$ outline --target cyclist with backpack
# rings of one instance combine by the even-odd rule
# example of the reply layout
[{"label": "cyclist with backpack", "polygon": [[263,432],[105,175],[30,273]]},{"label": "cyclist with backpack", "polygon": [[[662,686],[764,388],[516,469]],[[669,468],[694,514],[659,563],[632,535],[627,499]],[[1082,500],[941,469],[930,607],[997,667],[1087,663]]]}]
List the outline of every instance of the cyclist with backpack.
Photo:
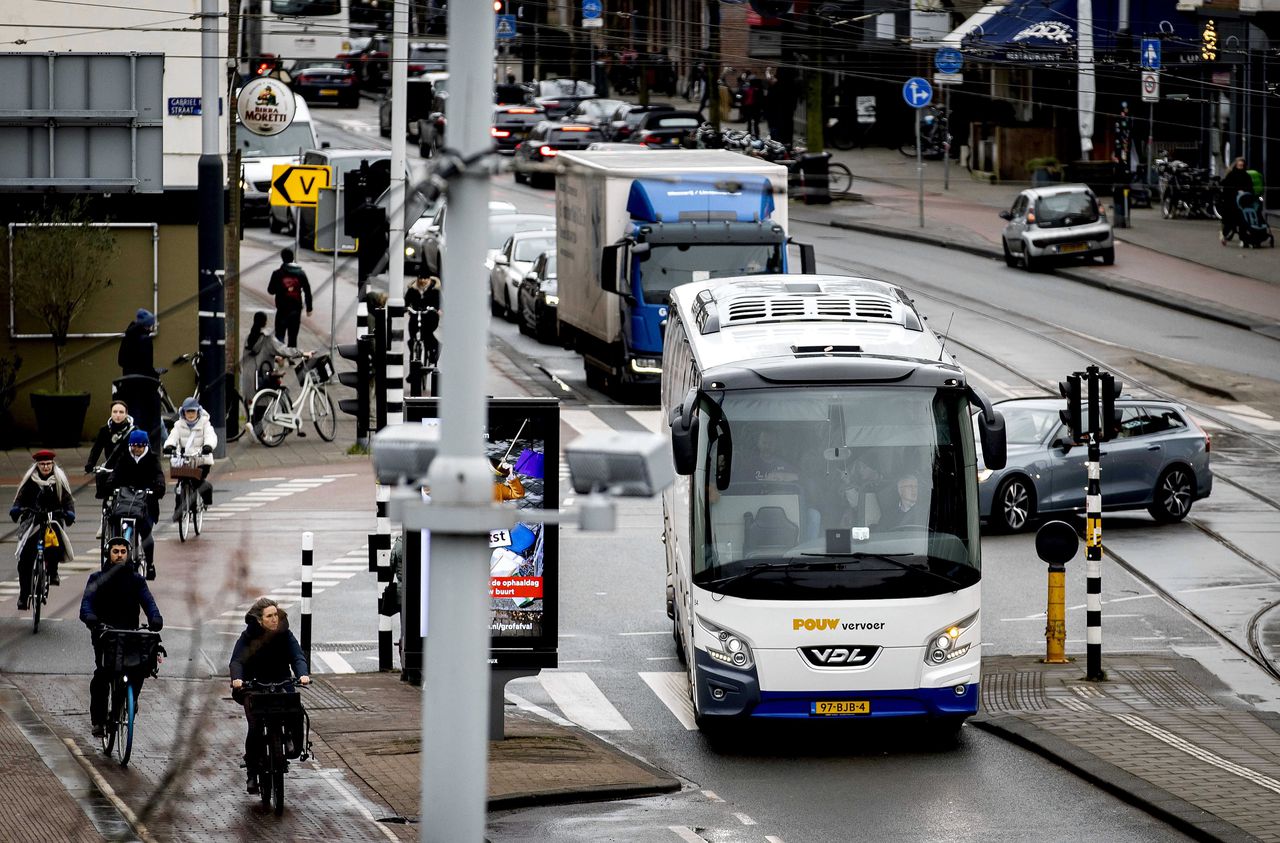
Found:
[{"label": "cyclist with backpack", "polygon": [[[212,487],[206,481],[214,462],[213,453],[218,441],[208,413],[195,397],[188,397],[182,404],[178,418],[163,447],[165,455],[180,453],[199,467],[201,476],[201,496],[206,506],[212,506]],[[183,500],[175,500],[175,521],[177,516],[177,510],[185,504]]]},{"label": "cyclist with backpack", "polygon": [[267,292],[275,297],[276,311],[274,330],[275,337],[296,347],[303,307],[310,316],[312,312],[312,292],[305,272],[294,260],[295,256],[292,249],[284,247],[281,251],[282,263],[273,273],[270,279]]},{"label": "cyclist with backpack", "polygon": [[151,493],[146,502],[146,514],[137,525],[147,559],[146,579],[153,581],[156,577],[154,541],[152,535],[152,526],[159,521],[159,500],[165,495],[165,476],[159,459],[150,449],[147,434],[140,430],[134,430],[129,436],[127,454],[120,459],[109,476],[108,486],[112,493],[125,487],[141,492],[149,489]]},{"label": "cyclist with backpack", "polygon": [[[130,545],[124,538],[117,536],[108,541],[107,567],[89,576],[82,599],[79,618],[91,631],[96,667],[90,685],[90,713],[93,737],[102,737],[107,716],[108,697],[115,672],[105,665],[98,640],[102,626],[130,630],[139,629],[139,613],[145,613],[151,630],[158,633],[163,627],[163,619],[145,580],[134,572],[130,559]],[[137,702],[147,671],[139,670],[128,673],[135,700],[134,712],[138,711]]]},{"label": "cyclist with backpack", "polygon": [[[128,413],[128,407],[125,401],[116,399],[112,402],[108,421],[99,429],[85,465],[85,474],[92,474],[100,456],[104,459],[102,465],[108,469],[113,469],[126,450],[128,437],[135,427],[133,419]],[[107,496],[106,475],[99,475],[100,481],[97,487],[96,497],[104,501]],[[95,538],[102,539],[102,525],[100,520]]]},{"label": "cyclist with backpack", "polygon": [[[56,454],[49,450],[41,450],[33,455],[33,464],[23,477],[9,513],[12,520],[19,523],[19,533],[15,555],[19,577],[18,610],[25,610],[29,607],[32,569],[36,555],[40,530],[53,529],[53,544],[46,538],[45,564],[51,586],[60,584],[58,565],[61,560],[74,561],[66,530],[75,520],[75,507],[68,479],[55,462]],[[46,514],[53,512],[52,528],[46,527]]]}]

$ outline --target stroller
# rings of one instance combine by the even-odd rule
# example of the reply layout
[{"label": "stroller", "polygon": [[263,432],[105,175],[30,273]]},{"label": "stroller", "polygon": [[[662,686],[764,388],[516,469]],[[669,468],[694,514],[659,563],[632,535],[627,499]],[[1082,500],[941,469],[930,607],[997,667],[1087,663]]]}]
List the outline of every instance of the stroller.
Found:
[{"label": "stroller", "polygon": [[1242,247],[1260,248],[1265,242],[1274,248],[1275,240],[1267,221],[1265,206],[1262,199],[1256,194],[1246,191],[1238,191],[1235,200],[1238,216],[1238,226],[1237,230]]}]

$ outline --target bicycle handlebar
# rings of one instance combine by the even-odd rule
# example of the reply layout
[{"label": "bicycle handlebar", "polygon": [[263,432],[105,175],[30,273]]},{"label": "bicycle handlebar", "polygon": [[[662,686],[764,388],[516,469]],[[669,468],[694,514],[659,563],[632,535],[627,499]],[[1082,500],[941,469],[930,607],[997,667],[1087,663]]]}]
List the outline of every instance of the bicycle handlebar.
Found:
[{"label": "bicycle handlebar", "polygon": [[303,685],[292,679],[275,682],[261,682],[257,680],[243,680],[243,689],[249,691],[255,691],[271,693],[287,691],[289,689],[307,688],[310,685]]}]

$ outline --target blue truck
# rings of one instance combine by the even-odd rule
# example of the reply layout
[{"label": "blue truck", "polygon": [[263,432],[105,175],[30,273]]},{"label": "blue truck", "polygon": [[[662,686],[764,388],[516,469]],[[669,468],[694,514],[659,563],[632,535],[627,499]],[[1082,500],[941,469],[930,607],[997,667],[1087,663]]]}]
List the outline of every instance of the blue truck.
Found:
[{"label": "blue truck", "polygon": [[[558,157],[564,166],[557,177],[558,327],[562,343],[582,354],[588,384],[598,389],[657,383],[661,377],[663,335],[668,313],[669,292],[678,285],[716,277],[787,272],[787,170],[782,166],[724,150],[602,151],[564,153]],[[802,272],[812,272],[812,247],[801,246]]]}]

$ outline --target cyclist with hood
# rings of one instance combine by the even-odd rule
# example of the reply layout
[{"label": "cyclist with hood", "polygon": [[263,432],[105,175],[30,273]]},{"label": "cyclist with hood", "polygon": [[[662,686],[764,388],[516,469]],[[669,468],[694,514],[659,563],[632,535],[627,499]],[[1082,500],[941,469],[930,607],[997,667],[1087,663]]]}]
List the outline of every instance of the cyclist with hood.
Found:
[{"label": "cyclist with hood", "polygon": [[111,493],[125,487],[140,491],[150,489],[151,495],[147,500],[147,516],[137,525],[142,537],[144,551],[147,559],[146,576],[147,580],[154,580],[156,576],[154,542],[152,536],[152,526],[159,520],[159,501],[165,494],[165,480],[164,473],[158,458],[150,449],[147,434],[141,430],[135,430],[129,435],[127,454],[119,459],[108,483]]},{"label": "cyclist with hood", "polygon": [[[127,450],[128,437],[135,427],[133,418],[128,413],[128,407],[125,401],[117,399],[111,402],[110,417],[98,432],[85,465],[85,474],[92,474],[100,456],[103,457],[103,466],[111,470]],[[107,498],[106,475],[99,475],[96,497],[102,499]],[[95,538],[102,539],[102,523],[101,518]]]},{"label": "cyclist with hood", "polygon": [[[217,435],[212,425],[208,412],[203,409],[196,397],[189,397],[182,404],[178,418],[163,447],[163,452],[167,455],[180,454],[199,467],[201,474],[201,495],[206,506],[212,505],[212,487],[206,481],[214,461],[213,453],[218,443]],[[175,500],[175,511],[183,505],[183,501]]]},{"label": "cyclist with hood", "polygon": [[19,523],[19,533],[15,555],[19,577],[18,610],[26,610],[29,606],[32,568],[37,550],[39,531],[46,529],[45,514],[54,513],[53,528],[56,545],[46,543],[45,563],[51,585],[61,584],[57,568],[61,560],[73,561],[73,554],[65,528],[75,522],[75,507],[68,479],[55,461],[56,455],[53,451],[43,450],[33,454],[33,463],[19,484],[17,493],[9,511],[12,520]]}]

